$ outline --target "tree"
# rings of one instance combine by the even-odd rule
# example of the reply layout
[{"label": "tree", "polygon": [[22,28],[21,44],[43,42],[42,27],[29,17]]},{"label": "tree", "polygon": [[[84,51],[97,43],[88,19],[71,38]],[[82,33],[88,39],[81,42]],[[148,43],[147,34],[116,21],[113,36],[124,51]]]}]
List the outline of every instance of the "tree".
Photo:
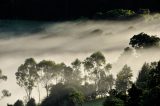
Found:
[{"label": "tree", "polygon": [[73,79],[71,80],[73,80],[75,84],[80,85],[82,81],[81,74],[81,61],[78,59],[77,59],[71,63],[73,71],[72,75],[73,73],[72,77],[73,75]]},{"label": "tree", "polygon": [[31,98],[27,103],[27,105],[25,106],[36,106],[36,103],[34,98]]},{"label": "tree", "polygon": [[[160,86],[159,88],[160,82],[160,61],[156,62],[153,62],[149,64],[147,63],[144,64],[142,68],[139,76],[137,80],[136,84],[142,88],[143,89],[143,93],[142,97],[138,97],[137,93],[138,94],[140,93],[136,92],[132,92],[132,96],[131,96],[132,98],[130,103],[133,104],[138,103],[136,102],[141,101],[142,105],[145,106],[159,106],[160,102],[159,103],[160,93]],[[132,88],[134,88],[134,91],[138,91],[139,90],[135,87]],[[133,91],[133,89],[131,90],[130,91],[130,92]],[[141,100],[137,99],[140,98],[141,98]],[[136,104],[137,106],[139,105],[137,104]],[[129,94],[130,96],[130,93]]]},{"label": "tree", "polygon": [[144,63],[144,64],[141,69],[138,75],[136,82],[136,86],[140,87],[138,88],[146,89],[148,85],[149,75],[150,69],[151,71],[151,67],[148,63]]},{"label": "tree", "polygon": [[[0,99],[0,100],[4,98],[5,97],[10,97],[11,95],[11,94],[8,90],[4,89],[3,91],[2,89],[2,95]],[[7,76],[2,74],[2,70],[0,68],[0,83],[2,81],[6,81],[7,80]]]},{"label": "tree", "polygon": [[154,67],[152,67],[150,72],[149,73],[148,87],[150,88],[150,89],[160,85],[160,61],[158,62],[157,63]]},{"label": "tree", "polygon": [[37,69],[35,60],[33,58],[29,58],[27,59],[26,59],[24,64],[23,64],[18,67],[18,71],[15,73],[17,81],[17,83],[19,86],[24,88],[28,98],[28,102],[31,98],[32,91],[36,84],[36,80],[38,79]]},{"label": "tree", "polygon": [[112,89],[114,83],[114,79],[112,74],[108,75],[104,74],[106,73],[101,73],[100,76],[101,76],[99,81],[98,84],[99,89],[98,92],[101,97],[105,97],[107,95],[108,91]]},{"label": "tree", "polygon": [[106,78],[106,82],[108,82],[108,89],[111,90],[114,84],[115,80],[112,74],[108,75]]},{"label": "tree", "polygon": [[58,63],[60,64],[56,64],[54,68],[56,74],[55,78],[56,84],[60,82],[62,82],[60,83],[64,82],[64,77],[63,79],[64,75],[64,71],[66,67],[65,63]]},{"label": "tree", "polygon": [[149,36],[149,35],[142,32],[143,33],[137,34],[139,35],[134,35],[130,40],[129,46],[130,45],[135,48],[137,49],[142,48],[157,47],[159,47],[160,42],[160,38],[155,36]]},{"label": "tree", "polygon": [[89,78],[89,74],[94,67],[93,63],[92,62],[92,58],[88,57],[84,60],[83,64],[84,68],[84,79],[86,84],[88,79]]},{"label": "tree", "polygon": [[[96,52],[92,54],[91,53],[90,57],[88,57],[85,59],[83,63],[85,72],[84,72],[85,74],[84,79],[85,77],[85,83],[87,83],[86,81],[89,80],[89,82],[94,83],[95,87],[95,89],[94,93],[91,94],[96,95],[98,95],[96,94],[103,96],[101,95],[105,96],[107,92],[111,87],[112,89],[113,83],[113,79],[112,75],[109,75],[109,71],[111,70],[112,66],[112,65],[108,63],[109,64],[106,64],[106,60],[104,55],[100,52]],[[95,95],[94,97],[96,97]]]},{"label": "tree", "polygon": [[72,77],[73,70],[70,66],[66,66],[64,70],[64,82],[67,86],[68,85],[72,84],[72,80],[73,82]]},{"label": "tree", "polygon": [[40,80],[41,83],[46,90],[47,97],[48,97],[50,88],[55,75],[56,75],[54,68],[55,70],[55,63],[56,62],[43,60],[39,62],[37,66],[38,68],[38,73]]},{"label": "tree", "polygon": [[13,106],[24,106],[23,101],[19,100],[17,100]]},{"label": "tree", "polygon": [[93,80],[94,80],[96,87],[97,91],[99,89],[98,86],[98,82],[100,79],[100,73],[102,73],[103,69],[102,67],[105,65],[106,61],[104,55],[100,52],[96,52],[94,53],[89,57],[91,58],[91,62],[93,65],[94,66],[92,71],[91,74]]},{"label": "tree", "polygon": [[122,92],[126,93],[127,89],[131,87],[132,82],[131,79],[133,75],[132,76],[132,72],[131,68],[126,65],[124,65],[124,67],[122,69],[117,75],[116,84],[115,82],[116,89],[118,92]]},{"label": "tree", "polygon": [[76,106],[77,104],[81,104],[83,102],[84,98],[83,94],[81,92],[74,88],[67,85],[61,84],[63,83],[59,83],[57,84],[52,86],[50,94],[47,98],[45,98],[41,105],[42,106]]},{"label": "tree", "polygon": [[138,88],[135,84],[132,84],[132,86],[128,91],[129,98],[128,102],[128,106],[141,106],[141,102],[142,90]]},{"label": "tree", "polygon": [[4,89],[3,91],[2,89],[2,95],[0,100],[4,98],[5,97],[10,97],[11,95],[11,94],[8,90]]}]

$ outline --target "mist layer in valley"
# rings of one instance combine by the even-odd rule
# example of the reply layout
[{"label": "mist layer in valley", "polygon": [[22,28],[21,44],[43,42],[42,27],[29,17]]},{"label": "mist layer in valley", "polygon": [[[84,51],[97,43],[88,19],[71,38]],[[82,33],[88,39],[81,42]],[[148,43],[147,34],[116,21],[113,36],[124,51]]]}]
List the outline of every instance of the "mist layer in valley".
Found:
[{"label": "mist layer in valley", "polygon": [[[134,76],[133,81],[136,79],[138,72],[143,64],[146,62],[156,61],[160,59],[160,49],[156,49],[154,48],[145,50],[137,51],[139,52],[134,51],[134,53],[130,55],[122,55],[124,51],[124,48],[129,46],[129,42],[131,37],[140,33],[144,32],[150,35],[156,35],[160,38],[160,21],[159,16],[155,15],[153,16],[147,16],[147,18],[143,18],[127,21],[100,21],[86,20],[67,22],[56,22],[58,23],[50,22],[21,21],[11,20],[1,20],[0,23],[0,67],[3,71],[4,74],[8,76],[7,82],[2,82],[3,87],[8,89],[12,94],[12,96],[1,101],[0,100],[0,105],[5,106],[9,100],[12,104],[18,99],[23,99],[24,95],[24,91],[16,84],[16,80],[15,73],[19,65],[23,64],[25,59],[32,57],[38,62],[44,59],[48,60],[52,60],[58,63],[63,62],[69,65],[74,59],[78,58],[83,61],[86,57],[97,51],[101,51],[105,55],[107,62],[113,64],[113,67],[111,71],[116,78],[116,73],[120,71],[122,67],[126,64],[132,68]],[[34,98],[38,98],[36,97],[36,90],[33,95]]]}]

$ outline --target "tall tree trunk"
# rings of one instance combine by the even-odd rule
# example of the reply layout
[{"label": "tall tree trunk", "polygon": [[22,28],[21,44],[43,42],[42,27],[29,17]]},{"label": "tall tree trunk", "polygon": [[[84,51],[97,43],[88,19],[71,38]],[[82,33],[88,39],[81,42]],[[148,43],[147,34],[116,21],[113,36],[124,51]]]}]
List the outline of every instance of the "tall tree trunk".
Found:
[{"label": "tall tree trunk", "polygon": [[39,99],[39,105],[41,101],[41,99],[40,91],[39,84],[36,84],[38,85],[38,89]]},{"label": "tall tree trunk", "polygon": [[46,88],[46,92],[48,98],[49,95],[49,86],[47,84],[45,88]]},{"label": "tall tree trunk", "polygon": [[27,102],[28,102],[30,97],[29,96],[29,92],[26,88],[25,91],[27,95],[27,100],[28,98]]}]

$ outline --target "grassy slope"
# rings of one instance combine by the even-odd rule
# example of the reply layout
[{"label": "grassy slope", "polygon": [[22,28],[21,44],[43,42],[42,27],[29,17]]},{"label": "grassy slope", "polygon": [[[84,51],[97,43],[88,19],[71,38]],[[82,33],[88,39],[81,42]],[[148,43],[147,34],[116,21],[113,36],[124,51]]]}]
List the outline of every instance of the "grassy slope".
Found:
[{"label": "grassy slope", "polygon": [[85,106],[103,106],[103,103],[105,99],[98,99],[93,101],[87,102],[86,102],[82,105]]}]

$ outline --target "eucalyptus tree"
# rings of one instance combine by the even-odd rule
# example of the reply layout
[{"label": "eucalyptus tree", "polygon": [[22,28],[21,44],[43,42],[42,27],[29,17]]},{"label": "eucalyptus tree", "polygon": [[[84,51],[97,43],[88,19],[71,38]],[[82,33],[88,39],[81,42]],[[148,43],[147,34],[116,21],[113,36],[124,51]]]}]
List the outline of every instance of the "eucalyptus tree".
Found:
[{"label": "eucalyptus tree", "polygon": [[102,73],[103,69],[103,68],[105,65],[106,61],[104,55],[100,52],[96,52],[92,54],[91,53],[90,59],[91,57],[91,62],[93,66],[93,68],[90,74],[92,76],[92,80],[93,79],[97,89],[98,89],[98,82],[100,79],[100,73]]},{"label": "eucalyptus tree", "polygon": [[107,74],[109,75],[105,74],[105,71],[102,71],[100,74],[100,78],[98,82],[98,95],[102,97],[106,97],[108,93],[112,88],[114,84],[115,79],[114,79],[112,74]]},{"label": "eucalyptus tree", "polygon": [[38,73],[40,81],[40,82],[45,89],[46,91],[47,96],[48,98],[50,88],[53,83],[54,76],[56,75],[54,68],[55,70],[55,62],[53,61],[44,60],[40,61],[37,65],[38,69]]},{"label": "eucalyptus tree", "polygon": [[102,69],[100,67],[105,64],[106,61],[104,55],[100,52],[97,52],[93,53],[90,57],[92,58],[92,62],[94,65],[94,69],[92,74],[96,77],[95,78],[94,81],[95,79],[95,84],[97,87],[97,88],[98,90],[98,86],[97,86],[98,82],[100,79],[100,74],[102,71]]},{"label": "eucalyptus tree", "polygon": [[105,63],[106,62],[105,59],[104,55],[100,52],[96,52],[92,54],[91,55],[91,56],[86,58],[83,63],[84,64],[84,68],[87,72],[88,70],[88,72],[90,76],[88,77],[91,77],[92,80],[94,80],[96,86],[100,76],[100,71],[102,71],[101,66],[103,66]]},{"label": "eucalyptus tree", "polygon": [[54,69],[56,74],[55,79],[56,84],[60,82],[62,82],[60,83],[64,82],[64,71],[66,67],[65,63],[61,62],[63,63],[59,63],[55,65]]},{"label": "eucalyptus tree", "polygon": [[94,82],[95,86],[95,92],[100,92],[104,94],[104,92],[106,92],[111,88],[112,88],[114,81],[113,77],[110,73],[111,68],[112,70],[112,65],[108,63],[109,64],[106,64],[106,60],[104,55],[100,52],[96,52],[92,54],[91,53],[90,57],[88,57],[84,60],[83,64],[84,66],[84,70],[86,70],[88,74],[88,76],[90,80],[90,82]]},{"label": "eucalyptus tree", "polygon": [[73,70],[70,66],[66,66],[64,70],[64,84],[69,85],[73,84],[74,80],[73,79]]},{"label": "eucalyptus tree", "polygon": [[25,60],[24,64],[21,64],[18,68],[17,72],[15,73],[17,81],[17,83],[20,87],[24,88],[25,91],[27,96],[28,102],[31,98],[31,96],[33,88],[36,87],[36,81],[38,78],[36,63],[36,62],[33,58],[29,58]]},{"label": "eucalyptus tree", "polygon": [[78,59],[77,59],[71,63],[73,71],[72,75],[73,73],[72,77],[73,75],[73,77],[72,81],[73,79],[75,84],[76,83],[78,85],[80,85],[82,81],[81,72],[81,61]]},{"label": "eucalyptus tree", "polygon": [[94,67],[93,63],[92,62],[92,58],[88,57],[83,61],[84,71],[84,79],[86,84],[89,79],[89,74]]}]

